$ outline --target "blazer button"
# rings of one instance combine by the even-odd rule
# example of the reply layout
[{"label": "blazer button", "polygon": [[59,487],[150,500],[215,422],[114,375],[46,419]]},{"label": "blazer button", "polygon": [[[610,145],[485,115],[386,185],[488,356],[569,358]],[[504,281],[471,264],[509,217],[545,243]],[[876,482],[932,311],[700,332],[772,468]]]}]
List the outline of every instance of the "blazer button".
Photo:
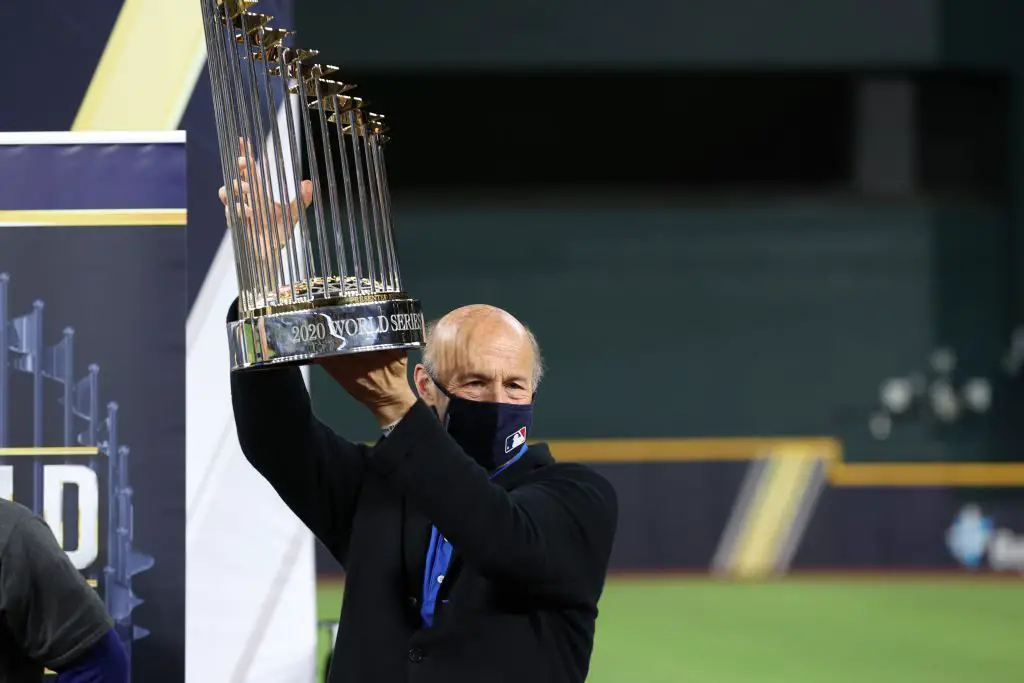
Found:
[{"label": "blazer button", "polygon": [[413,608],[418,608],[420,604],[419,599],[414,596],[408,596],[408,602],[409,606]]},{"label": "blazer button", "polygon": [[409,649],[408,656],[410,661],[414,663],[418,663],[422,661],[424,654],[421,648],[416,647]]}]

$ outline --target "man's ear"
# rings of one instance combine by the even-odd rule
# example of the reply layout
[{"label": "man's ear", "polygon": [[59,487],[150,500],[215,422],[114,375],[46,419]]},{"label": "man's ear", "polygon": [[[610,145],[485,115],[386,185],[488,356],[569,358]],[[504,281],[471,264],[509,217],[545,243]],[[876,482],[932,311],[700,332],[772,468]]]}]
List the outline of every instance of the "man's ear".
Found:
[{"label": "man's ear", "polygon": [[434,405],[437,401],[436,393],[437,389],[422,363],[417,363],[414,368],[414,384],[420,398],[430,405]]}]

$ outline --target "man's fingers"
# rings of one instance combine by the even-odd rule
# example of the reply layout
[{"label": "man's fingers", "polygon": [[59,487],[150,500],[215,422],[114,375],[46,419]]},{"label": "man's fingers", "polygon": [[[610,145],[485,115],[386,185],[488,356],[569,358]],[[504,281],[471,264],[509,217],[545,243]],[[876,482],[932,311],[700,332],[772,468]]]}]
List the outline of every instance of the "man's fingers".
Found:
[{"label": "man's fingers", "polygon": [[[253,208],[236,202],[234,205],[235,208],[234,213],[236,217],[245,219],[246,221],[251,223],[254,217],[254,213]],[[230,221],[231,215],[231,211],[225,203],[225,215]]]},{"label": "man's fingers", "polygon": [[[299,193],[302,203],[303,210],[309,207],[312,202],[313,192],[313,187],[311,181],[305,180],[300,184]],[[294,200],[290,203],[289,214],[293,220],[298,221],[298,200]]]},{"label": "man's fingers", "polygon": [[249,183],[245,181],[233,181],[233,187],[234,187],[236,196],[241,196],[247,200],[251,200],[250,193],[251,195],[251,187]]},{"label": "man's fingers", "polygon": [[239,154],[243,156],[243,157],[247,156],[251,159],[254,155],[253,150],[251,143],[243,138],[239,138]]},{"label": "man's fingers", "polygon": [[235,210],[236,216],[243,217],[243,216],[248,219],[253,219],[255,215],[254,211],[252,207],[236,201],[235,205]]},{"label": "man's fingers", "polygon": [[259,161],[253,157],[238,157],[238,164],[240,178],[244,182],[251,183],[252,187],[252,191],[258,194],[262,192],[263,182],[263,177],[261,167]]},{"label": "man's fingers", "polygon": [[248,160],[253,159],[254,156],[251,145],[246,142],[243,138],[239,138],[239,147],[238,154],[239,152],[238,162],[240,170],[248,170]]},{"label": "man's fingers", "polygon": [[301,200],[303,210],[307,209],[312,202],[313,194],[313,187],[311,181],[305,180],[300,183],[299,190],[299,197],[291,202],[291,214],[297,217],[298,211],[298,202]]},{"label": "man's fingers", "polygon": [[247,146],[243,138],[239,138],[239,145],[238,152],[239,156],[236,158],[236,162],[238,170],[242,179],[247,179],[248,166],[247,155]]},{"label": "man's fingers", "polygon": [[239,138],[239,155],[236,160],[240,176],[243,181],[251,181],[258,187],[254,188],[258,191],[261,180],[260,173],[260,166],[253,149],[252,145],[242,138]]},{"label": "man's fingers", "polygon": [[[232,184],[234,190],[232,194],[236,198],[241,197],[244,203],[249,204],[251,189],[249,183],[242,181],[233,181]],[[218,197],[226,208],[229,200],[226,186],[222,186],[218,191]]]},{"label": "man's fingers", "polygon": [[250,226],[255,223],[256,211],[260,211],[261,221],[268,224],[277,223],[276,227],[283,239],[291,232],[291,226],[284,225],[290,221],[298,221],[298,211],[310,207],[313,197],[313,186],[311,181],[305,180],[299,184],[299,196],[286,207],[271,198],[270,212],[262,210],[268,199],[264,195],[263,180],[260,163],[256,158],[251,144],[243,138],[239,138],[238,155],[236,160],[240,180],[231,181],[232,197],[229,198],[226,187],[220,188],[218,195],[225,208],[225,215],[230,219],[231,211],[228,207],[232,199],[241,200],[236,202],[234,212],[236,216],[243,217]]},{"label": "man's fingers", "polygon": [[312,202],[313,196],[313,183],[309,180],[304,180],[300,185],[300,194],[304,208],[308,208]]}]

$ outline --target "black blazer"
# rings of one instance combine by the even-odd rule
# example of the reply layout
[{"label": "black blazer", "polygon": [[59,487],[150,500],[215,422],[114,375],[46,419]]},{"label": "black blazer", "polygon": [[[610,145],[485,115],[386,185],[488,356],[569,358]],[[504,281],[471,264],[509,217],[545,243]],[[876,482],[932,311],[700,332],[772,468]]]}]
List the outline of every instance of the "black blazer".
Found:
[{"label": "black blazer", "polygon": [[[556,463],[545,445],[536,444],[494,480],[452,440],[428,406],[418,402],[388,437],[373,447],[354,444],[338,436],[315,417],[298,368],[233,373],[232,396],[238,435],[245,456],[338,560],[346,571],[344,599],[329,681],[333,683],[578,683],[587,678],[598,606],[617,522],[617,496],[608,481],[584,465]],[[419,611],[431,521],[453,545],[453,557],[441,588],[433,627],[423,628]]]}]

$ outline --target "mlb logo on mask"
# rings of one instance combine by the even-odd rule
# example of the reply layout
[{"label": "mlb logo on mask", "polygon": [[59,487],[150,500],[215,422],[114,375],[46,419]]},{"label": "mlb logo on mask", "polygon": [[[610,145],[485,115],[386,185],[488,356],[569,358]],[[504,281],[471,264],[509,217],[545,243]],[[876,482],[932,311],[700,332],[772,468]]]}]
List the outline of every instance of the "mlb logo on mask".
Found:
[{"label": "mlb logo on mask", "polygon": [[525,444],[527,431],[525,426],[507,437],[505,441],[505,453],[509,453],[512,451]]}]

